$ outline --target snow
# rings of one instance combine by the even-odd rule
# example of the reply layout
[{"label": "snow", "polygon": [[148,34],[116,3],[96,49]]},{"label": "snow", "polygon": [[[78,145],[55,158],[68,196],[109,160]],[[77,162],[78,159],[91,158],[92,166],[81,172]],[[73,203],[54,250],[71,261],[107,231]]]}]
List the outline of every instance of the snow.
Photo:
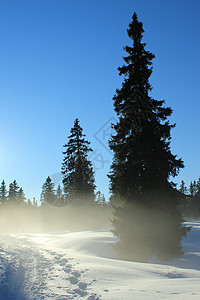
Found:
[{"label": "snow", "polygon": [[188,226],[193,226],[187,238],[183,240],[183,244],[184,256],[166,263],[162,263],[155,260],[149,263],[144,263],[124,261],[119,259],[112,246],[116,241],[111,232],[107,231],[91,231],[69,232],[57,234],[24,234],[2,235],[0,238],[0,299],[5,300],[13,299],[18,300],[63,299],[88,299],[92,300],[103,299],[173,299],[200,299],[200,222],[187,223]]}]

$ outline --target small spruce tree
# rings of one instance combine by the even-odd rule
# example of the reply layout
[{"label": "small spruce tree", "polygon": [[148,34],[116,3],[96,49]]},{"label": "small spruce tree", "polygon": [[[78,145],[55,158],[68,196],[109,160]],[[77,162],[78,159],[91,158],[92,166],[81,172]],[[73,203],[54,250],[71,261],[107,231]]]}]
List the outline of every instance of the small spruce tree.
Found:
[{"label": "small spruce tree", "polygon": [[189,216],[193,218],[197,218],[197,220],[200,216],[200,184],[200,180],[196,181],[195,179],[193,182],[191,181],[189,189],[190,194],[189,197],[189,212],[190,212]]},{"label": "small spruce tree", "polygon": [[60,207],[65,205],[65,201],[62,189],[60,184],[59,184],[56,191],[57,201],[57,206],[61,206]]},{"label": "small spruce tree", "polygon": [[33,197],[33,202],[32,202],[34,207],[37,207],[37,201],[35,197]]},{"label": "small spruce tree", "polygon": [[187,188],[184,181],[182,179],[179,190],[182,194],[186,194],[187,192]]},{"label": "small spruce tree", "polygon": [[187,188],[184,181],[182,179],[179,190],[180,194],[179,199],[180,197],[180,200],[179,207],[182,214],[182,215],[186,215],[187,213],[188,203],[187,192]]},{"label": "small spruce tree", "polygon": [[102,194],[99,190],[96,194],[96,199],[97,203],[101,206],[106,206],[107,204],[104,194]]},{"label": "small spruce tree", "polygon": [[196,193],[199,197],[200,196],[200,176],[196,184]]},{"label": "small spruce tree", "polygon": [[41,199],[41,205],[43,206],[47,204],[48,203],[54,206],[57,201],[55,193],[55,187],[54,183],[53,183],[51,178],[48,176],[45,182],[42,186]]},{"label": "small spruce tree", "polygon": [[25,203],[27,199],[26,198],[23,188],[20,188],[18,194],[17,201],[20,205],[21,204]]},{"label": "small spruce tree", "polygon": [[190,195],[191,196],[193,196],[191,197],[195,196],[195,189],[196,189],[195,185],[195,181],[193,182],[191,181],[189,189]]},{"label": "small spruce tree", "polygon": [[5,205],[7,202],[7,191],[5,181],[3,180],[0,187],[0,204]]}]

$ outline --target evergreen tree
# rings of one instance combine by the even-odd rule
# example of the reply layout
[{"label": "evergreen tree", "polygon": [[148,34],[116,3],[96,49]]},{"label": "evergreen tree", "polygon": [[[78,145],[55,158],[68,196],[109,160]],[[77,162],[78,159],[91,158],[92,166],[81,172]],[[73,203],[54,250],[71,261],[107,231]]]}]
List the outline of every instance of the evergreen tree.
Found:
[{"label": "evergreen tree", "polygon": [[185,215],[187,214],[188,203],[187,192],[187,188],[184,181],[182,179],[179,190],[180,194],[180,202],[179,207],[182,214]]},{"label": "evergreen tree", "polygon": [[18,198],[17,196],[18,203],[22,204],[26,202],[27,199],[26,198],[23,188],[20,188],[18,194]]},{"label": "evergreen tree", "polygon": [[103,206],[107,205],[107,204],[104,194],[102,194],[99,190],[96,194],[96,200],[99,205]]},{"label": "evergreen tree", "polygon": [[196,203],[197,211],[196,213],[198,220],[200,216],[200,176],[198,180],[196,183],[196,195],[195,193]]},{"label": "evergreen tree", "polygon": [[36,207],[37,207],[37,201],[35,197],[33,197],[33,206]]},{"label": "evergreen tree", "polygon": [[199,218],[200,216],[200,194],[199,189],[200,185],[200,181],[199,179],[196,183],[195,179],[194,181],[190,183],[189,192],[190,192],[189,207],[190,215],[188,216],[195,218]]},{"label": "evergreen tree", "polygon": [[178,159],[171,153],[170,146],[171,135],[170,132],[175,125],[170,125],[168,119],[172,112],[171,107],[164,107],[165,100],[159,101],[150,97],[151,86],[149,82],[149,78],[152,72],[152,60],[155,56],[145,49],[146,44],[142,43],[143,31],[143,24],[139,22],[135,12],[127,32],[129,37],[132,41],[133,45],[124,48],[128,55],[124,57],[125,65],[119,68],[119,76],[124,75],[124,80],[121,89],[117,89],[113,98],[115,111],[118,117],[118,122],[113,126],[115,133],[111,138],[109,145],[114,154],[114,158],[111,167],[111,171],[109,176],[111,183],[111,191],[114,198],[123,200],[123,205],[115,209],[113,224],[114,228],[113,232],[118,237],[119,241],[117,247],[125,258],[129,259],[146,260],[150,258],[154,255],[164,259],[181,253],[181,239],[186,233],[186,229],[182,224],[183,220],[178,210],[178,204],[179,192],[175,189],[175,185],[169,181],[170,177],[174,177],[179,173],[179,169],[184,167],[182,159]]},{"label": "evergreen tree", "polygon": [[197,190],[197,183],[195,179],[193,182],[194,196],[196,196]]},{"label": "evergreen tree", "polygon": [[5,181],[3,180],[0,187],[0,204],[6,204],[7,200],[7,191]]},{"label": "evergreen tree", "polygon": [[196,184],[196,193],[199,197],[200,196],[200,176]]},{"label": "evergreen tree", "polygon": [[193,183],[192,180],[190,184],[189,191],[191,196],[195,196],[195,188],[196,190],[195,184],[195,180]]},{"label": "evergreen tree", "polygon": [[33,205],[30,199],[28,197],[27,203],[29,207],[32,207]]},{"label": "evergreen tree", "polygon": [[10,183],[9,187],[9,191],[8,200],[9,204],[16,204],[18,200],[19,192],[20,189],[15,179],[12,183]]},{"label": "evergreen tree", "polygon": [[94,194],[95,186],[94,173],[91,161],[88,160],[88,153],[93,150],[89,147],[90,143],[85,139],[85,134],[83,134],[83,130],[80,125],[78,119],[76,119],[70,135],[68,138],[68,143],[64,145],[65,151],[63,152],[64,156],[62,167],[63,180],[64,190],[67,201],[74,201],[79,203],[83,203],[82,201],[83,199],[85,204],[87,202],[94,201]]},{"label": "evergreen tree", "polygon": [[184,181],[182,180],[181,182],[179,191],[183,194],[186,194],[187,192],[187,188]]},{"label": "evergreen tree", "polygon": [[51,178],[48,176],[45,182],[42,186],[41,199],[41,205],[43,205],[44,206],[47,202],[52,205],[56,205],[55,204],[57,201],[55,193],[55,187],[54,183],[53,183]]},{"label": "evergreen tree", "polygon": [[57,201],[57,206],[64,206],[65,204],[65,202],[63,192],[60,184],[59,184],[56,191]]}]

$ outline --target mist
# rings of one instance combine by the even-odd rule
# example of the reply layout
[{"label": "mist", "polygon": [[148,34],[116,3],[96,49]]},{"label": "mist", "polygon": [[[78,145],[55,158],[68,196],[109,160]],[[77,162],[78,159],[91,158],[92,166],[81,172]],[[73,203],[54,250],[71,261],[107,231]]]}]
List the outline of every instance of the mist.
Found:
[{"label": "mist", "polygon": [[35,206],[26,203],[18,204],[9,204],[0,206],[0,234],[31,232],[43,233],[52,232],[79,231],[84,230],[103,230],[111,228],[112,211],[112,207],[108,205],[101,206],[96,203],[92,205],[73,203],[60,207],[53,206],[47,202],[41,206]]}]

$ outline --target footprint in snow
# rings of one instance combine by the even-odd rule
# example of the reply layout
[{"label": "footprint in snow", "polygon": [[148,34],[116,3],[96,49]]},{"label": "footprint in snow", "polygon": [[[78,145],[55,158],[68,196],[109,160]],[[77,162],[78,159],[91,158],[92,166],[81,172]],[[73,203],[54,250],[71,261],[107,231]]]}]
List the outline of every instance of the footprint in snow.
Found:
[{"label": "footprint in snow", "polygon": [[81,274],[79,271],[75,271],[71,272],[71,274],[78,278],[79,276],[80,278]]},{"label": "footprint in snow", "polygon": [[71,284],[77,284],[78,283],[78,279],[77,278],[73,276],[74,277],[70,277],[69,280]]},{"label": "footprint in snow", "polygon": [[68,265],[64,267],[63,270],[65,273],[71,273],[72,269],[72,265]]},{"label": "footprint in snow", "polygon": [[88,285],[89,284],[83,283],[85,282],[80,282],[78,285],[79,288],[83,290],[87,290],[86,289]]},{"label": "footprint in snow", "polygon": [[88,292],[82,290],[77,288],[78,289],[74,289],[73,291],[80,296],[83,297],[89,294],[88,293]]}]

